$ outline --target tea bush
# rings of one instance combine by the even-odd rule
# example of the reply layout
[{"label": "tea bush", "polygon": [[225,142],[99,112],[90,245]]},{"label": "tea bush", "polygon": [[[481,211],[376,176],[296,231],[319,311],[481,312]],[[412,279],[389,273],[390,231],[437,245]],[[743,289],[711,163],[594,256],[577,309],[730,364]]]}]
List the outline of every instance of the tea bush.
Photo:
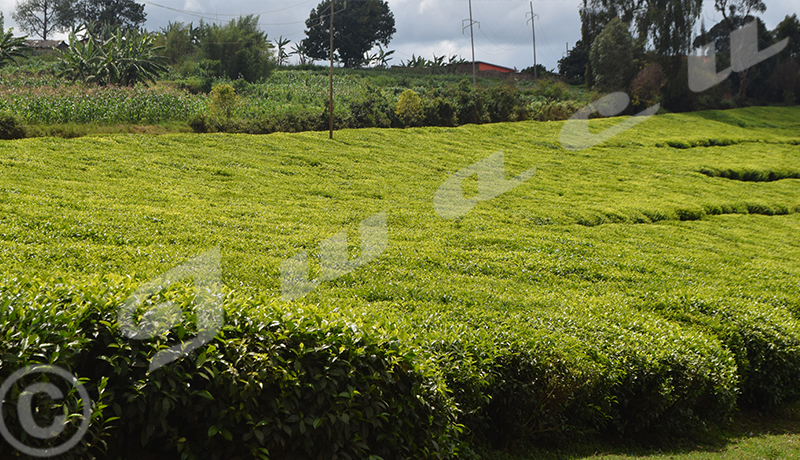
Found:
[{"label": "tea bush", "polygon": [[[428,455],[395,448],[400,443],[435,448],[413,430],[422,425],[435,436],[458,436],[458,441],[436,440],[442,457],[470,454],[457,442],[512,448],[518,440],[574,442],[591,433],[640,441],[711,426],[741,406],[780,407],[800,399],[800,295],[797,290],[800,218],[795,179],[749,182],[711,177],[699,171],[795,172],[798,108],[777,108],[660,115],[598,146],[573,153],[558,144],[563,123],[520,123],[444,128],[344,130],[329,142],[327,134],[102,136],[73,140],[39,139],[5,142],[0,152],[4,181],[0,196],[0,258],[9,275],[0,294],[0,316],[2,378],[25,362],[57,362],[92,382],[106,382],[102,401],[94,409],[86,453],[103,457],[101,441],[133,453],[192,451],[247,456],[266,447],[275,458],[307,455],[304,446],[330,452],[297,431],[309,412],[318,419],[316,367],[338,368],[341,359],[357,370],[346,381],[373,400],[396,398],[412,420],[433,413],[410,402],[406,377],[433,392],[440,417],[387,440],[370,437],[366,445],[408,457]],[[190,325],[150,341],[134,342],[121,337],[112,311],[136,283],[102,275],[108,273],[139,274],[139,280],[168,269],[215,240],[224,248],[223,279],[234,292],[226,296],[227,326],[208,346],[148,376],[145,366],[154,352],[194,334]],[[349,250],[358,251],[357,230],[362,219],[386,209],[390,242],[382,256],[290,303],[280,301],[280,263],[302,250],[309,251],[310,277],[319,276],[319,242],[346,229]],[[536,176],[498,198],[481,202],[460,219],[444,220],[433,214],[430,203],[445,179],[502,148],[507,177],[538,166]],[[326,445],[343,447],[351,456],[369,457],[344,430],[324,425]],[[271,130],[276,118],[238,118],[208,129]],[[324,113],[286,109],[276,115],[300,118],[327,130]],[[352,112],[337,104],[336,126],[354,124]],[[312,408],[272,407],[267,393]],[[42,277],[71,276],[81,281],[29,282],[32,273]],[[596,133],[621,121],[595,118],[589,124]],[[179,290],[160,294],[186,306],[192,301]],[[388,376],[395,381],[376,385],[381,397],[361,389]],[[673,149],[665,141],[681,140],[697,148]],[[247,416],[270,425],[246,430]],[[342,402],[330,395],[319,403],[330,407]],[[397,357],[399,368],[374,364]],[[34,320],[62,326],[24,326]],[[355,404],[347,419],[360,421]],[[249,398],[229,411],[245,392]],[[255,437],[272,436],[269,446]]]},{"label": "tea bush", "polygon": [[[409,347],[376,329],[361,329],[341,318],[323,317],[309,309],[281,310],[267,300],[247,299],[229,293],[224,299],[226,323],[215,339],[185,357],[149,373],[149,361],[158,351],[195,333],[190,311],[185,312],[185,326],[149,341],[135,341],[122,336],[116,313],[133,287],[131,278],[108,276],[81,284],[64,279],[6,278],[0,283],[0,331],[1,379],[7,378],[13,371],[37,363],[55,364],[82,378],[93,399],[103,404],[94,404],[93,429],[103,432],[102,442],[88,435],[66,458],[108,457],[135,458],[170,451],[175,458],[363,458],[374,456],[386,459],[447,458],[457,454],[459,426],[455,423],[455,409],[437,372]],[[187,308],[193,297],[193,289],[173,286],[161,296]],[[18,426],[16,411],[4,404],[3,416],[8,426]],[[8,444],[1,445],[0,455],[13,455]],[[77,395],[72,393],[69,403],[75,408]],[[12,395],[21,389],[15,384]]]}]

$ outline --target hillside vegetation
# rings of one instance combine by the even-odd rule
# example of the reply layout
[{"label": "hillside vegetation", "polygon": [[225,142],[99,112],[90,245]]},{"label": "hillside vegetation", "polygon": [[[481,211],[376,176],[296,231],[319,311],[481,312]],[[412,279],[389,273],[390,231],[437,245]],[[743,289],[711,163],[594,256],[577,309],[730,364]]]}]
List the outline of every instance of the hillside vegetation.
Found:
[{"label": "hillside vegetation", "polygon": [[[273,458],[469,458],[477,445],[505,450],[522,441],[558,443],[587,432],[646,439],[654,434],[681,434],[726,421],[737,407],[777,408],[800,397],[800,240],[800,170],[797,166],[800,108],[752,108],[729,111],[656,116],[595,148],[573,151],[560,147],[561,122],[525,122],[446,128],[344,130],[328,141],[326,133],[235,135],[93,136],[70,140],[47,138],[0,141],[0,261],[4,268],[0,317],[2,379],[24,363],[50,361],[84,378],[98,404],[90,433],[74,455],[103,453],[124,458],[142,452],[180,452],[190,458],[269,456]],[[221,249],[226,325],[210,344],[150,374],[146,367],[156,351],[194,334],[190,284],[170,287],[157,296],[184,306],[186,324],[145,342],[125,339],[117,322],[117,309],[136,287],[216,245]],[[281,262],[307,250],[313,279],[320,276],[319,243],[346,230],[351,258],[359,256],[359,223],[383,211],[387,217],[388,246],[378,258],[289,302],[281,299]],[[449,176],[502,150],[508,178],[536,168],[530,180],[456,218],[446,220],[435,213],[434,196]],[[479,184],[468,177],[463,183],[467,196],[479,195]],[[593,132],[620,122],[614,119],[592,120]]]}]

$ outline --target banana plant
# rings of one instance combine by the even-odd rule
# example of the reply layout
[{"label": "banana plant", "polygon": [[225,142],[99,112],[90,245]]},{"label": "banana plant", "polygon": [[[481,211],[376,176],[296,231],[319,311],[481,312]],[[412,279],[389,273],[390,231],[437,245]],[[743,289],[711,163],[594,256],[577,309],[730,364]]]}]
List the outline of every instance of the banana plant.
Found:
[{"label": "banana plant", "polygon": [[292,51],[288,54],[298,56],[301,65],[304,65],[310,61],[307,53],[307,49],[301,41],[293,45]]},{"label": "banana plant", "polygon": [[4,33],[0,33],[0,67],[4,66],[7,62],[17,63],[17,58],[24,59],[28,57],[23,53],[25,46],[24,42],[27,36],[13,38],[13,29],[9,29]]},{"label": "banana plant", "polygon": [[388,62],[393,58],[389,57],[394,54],[396,50],[384,50],[380,44],[378,44],[379,50],[377,54],[378,67],[383,68],[388,68]]},{"label": "banana plant", "polygon": [[288,59],[289,55],[286,50],[287,46],[291,41],[280,36],[275,42],[275,48],[277,48],[277,58],[279,66],[285,65]]},{"label": "banana plant", "polygon": [[[117,29],[110,33],[106,32],[98,36],[82,29],[71,31],[69,38],[69,46],[59,58],[59,76],[101,85],[117,85],[132,86],[138,83],[154,83],[157,76],[168,69],[165,65],[166,58],[158,54],[165,47],[156,45],[156,36],[149,34],[143,34],[133,30],[125,31]],[[84,38],[79,40],[78,34],[83,32]],[[100,36],[109,36],[104,41]]]}]

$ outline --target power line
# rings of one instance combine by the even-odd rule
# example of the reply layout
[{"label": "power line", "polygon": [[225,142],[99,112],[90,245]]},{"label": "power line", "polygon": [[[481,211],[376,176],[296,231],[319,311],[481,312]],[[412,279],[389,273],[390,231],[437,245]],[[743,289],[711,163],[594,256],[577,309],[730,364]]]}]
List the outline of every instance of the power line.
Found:
[{"label": "power line", "polygon": [[[162,5],[152,2],[145,0],[141,0],[143,3],[152,5],[158,7],[181,13],[189,15],[210,15],[211,13],[183,10],[170,7]],[[291,6],[269,11],[250,13],[252,15],[256,15],[269,14],[288,10],[302,5],[313,1],[315,0],[307,0]],[[223,14],[215,14],[215,16],[219,16],[236,17],[243,16],[243,14],[232,14],[227,13]]]},{"label": "power line", "polygon": [[551,54],[554,58],[557,63],[558,59],[553,51],[551,46],[550,46],[545,33],[541,24],[541,20],[537,20],[540,25],[540,29],[544,38],[548,48]]}]

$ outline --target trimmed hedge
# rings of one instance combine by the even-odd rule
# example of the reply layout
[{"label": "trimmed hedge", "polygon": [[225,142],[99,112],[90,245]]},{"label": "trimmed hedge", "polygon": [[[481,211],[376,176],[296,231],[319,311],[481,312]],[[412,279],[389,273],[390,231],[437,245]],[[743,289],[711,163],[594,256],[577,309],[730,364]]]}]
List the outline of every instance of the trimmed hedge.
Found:
[{"label": "trimmed hedge", "polygon": [[772,409],[800,399],[800,321],[795,314],[783,307],[735,298],[713,299],[683,296],[675,299],[660,299],[651,303],[649,307],[663,315],[693,326],[705,329],[713,333],[735,356],[740,383],[739,403],[744,406],[762,409]]},{"label": "trimmed hedge", "polygon": [[[116,322],[117,310],[134,286],[130,278],[107,277],[76,286],[65,280],[8,279],[0,283],[0,333],[1,379],[28,364],[53,363],[84,379],[95,405],[92,428],[79,447],[68,452],[68,458],[141,458],[153,454],[192,459],[231,458],[341,459],[372,458],[394,459],[447,458],[456,455],[459,428],[454,419],[455,410],[433,368],[416,365],[423,360],[399,342],[375,330],[363,330],[343,320],[327,319],[308,311],[282,311],[263,302],[228,295],[225,300],[226,324],[214,340],[187,356],[148,374],[149,359],[158,351],[192,334],[191,313],[185,313],[185,325],[150,342],[124,339]],[[186,307],[193,297],[191,288],[177,286],[152,301],[169,300]],[[2,414],[8,427],[18,427],[16,409],[4,404]],[[10,445],[1,444],[1,457],[11,456]],[[74,391],[67,398],[69,406],[77,407]],[[29,438],[27,444],[43,443]],[[21,439],[20,428],[14,434]],[[18,385],[11,392],[18,395]]]},{"label": "trimmed hedge", "polygon": [[[268,298],[243,298],[233,292],[224,295],[225,324],[213,341],[186,356],[148,374],[148,366],[155,353],[196,334],[191,308],[193,289],[175,284],[146,301],[151,306],[167,300],[183,307],[183,324],[152,340],[126,340],[117,321],[117,310],[138,283],[129,277],[107,276],[80,283],[59,279],[6,278],[0,282],[0,380],[28,364],[51,363],[83,378],[93,400],[91,428],[80,446],[69,452],[67,458],[130,458],[168,453],[181,458],[377,458],[390,459],[470,457],[469,445],[491,444],[502,449],[522,439],[562,440],[587,433],[644,438],[656,433],[684,434],[698,427],[726,421],[737,403],[773,407],[800,398],[800,325],[788,310],[741,301],[704,301],[683,298],[650,300],[637,305],[604,303],[590,295],[567,304],[531,306],[506,310],[448,305],[356,306],[327,311],[276,303]],[[17,437],[23,437],[13,405],[4,405],[2,415]],[[64,404],[77,409],[77,395],[71,391]],[[11,389],[15,401],[24,384]],[[0,455],[11,454],[4,443]]]},{"label": "trimmed hedge", "polygon": [[475,438],[502,447],[524,438],[548,438],[556,440],[589,432],[618,436],[648,436],[648,431],[682,434],[696,428],[701,423],[723,423],[735,407],[738,379],[734,357],[713,335],[622,305],[595,305],[593,299],[584,299],[571,306],[537,307],[530,313],[491,311],[453,307],[447,310],[426,310],[423,306],[392,320],[415,331],[417,341],[431,348],[462,412],[460,420]]}]

